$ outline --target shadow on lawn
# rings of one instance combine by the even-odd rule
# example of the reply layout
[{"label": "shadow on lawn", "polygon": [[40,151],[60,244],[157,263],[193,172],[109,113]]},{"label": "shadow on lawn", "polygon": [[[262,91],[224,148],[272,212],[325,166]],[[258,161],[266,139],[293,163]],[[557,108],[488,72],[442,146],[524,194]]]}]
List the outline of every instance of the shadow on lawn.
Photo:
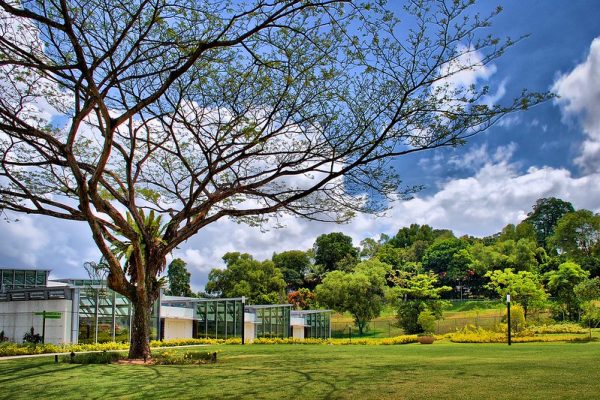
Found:
[{"label": "shadow on lawn", "polygon": [[65,371],[77,369],[82,367],[82,365],[71,365],[68,367],[40,370],[41,368],[60,365],[53,362],[47,362],[49,363],[37,364],[38,363],[26,365],[20,364],[8,369],[2,368],[2,374],[0,379],[0,383],[21,379],[25,379],[31,377],[35,377],[48,374],[61,373]]}]

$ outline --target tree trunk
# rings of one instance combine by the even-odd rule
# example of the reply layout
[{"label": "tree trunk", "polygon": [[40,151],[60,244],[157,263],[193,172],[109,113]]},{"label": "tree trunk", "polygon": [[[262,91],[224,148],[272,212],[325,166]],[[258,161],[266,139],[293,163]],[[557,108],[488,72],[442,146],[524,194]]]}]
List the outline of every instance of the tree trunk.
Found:
[{"label": "tree trunk", "polygon": [[363,336],[364,330],[368,322],[360,319],[355,319],[356,324],[359,330],[359,336]]},{"label": "tree trunk", "polygon": [[[151,332],[151,312],[155,301],[160,297],[160,285],[156,278],[157,274],[161,272],[166,261],[164,257],[159,257],[157,248],[146,244],[145,249],[145,256],[135,256],[135,252],[127,261],[126,266],[122,269],[121,265],[112,266],[107,278],[108,287],[124,296],[131,302],[132,311],[129,359],[146,359],[150,357],[150,348],[149,343]],[[130,275],[129,282],[126,278],[126,273]]]},{"label": "tree trunk", "polygon": [[129,353],[128,357],[131,359],[147,359],[150,355],[150,349],[149,342],[151,330],[150,329],[150,321],[152,304],[146,296],[142,295],[143,296],[138,295],[132,302],[133,310],[133,314],[131,330],[131,339]]}]

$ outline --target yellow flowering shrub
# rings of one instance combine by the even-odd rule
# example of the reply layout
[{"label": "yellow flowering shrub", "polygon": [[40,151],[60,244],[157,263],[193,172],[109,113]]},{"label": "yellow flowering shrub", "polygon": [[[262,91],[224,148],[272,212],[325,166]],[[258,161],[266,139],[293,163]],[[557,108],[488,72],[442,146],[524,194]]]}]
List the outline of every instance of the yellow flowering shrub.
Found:
[{"label": "yellow flowering shrub", "polygon": [[[511,337],[512,342],[518,343],[539,342],[569,342],[587,340],[587,338],[577,334],[585,333],[586,332],[577,330],[572,334],[559,334],[556,329],[548,329],[550,330],[538,329],[537,330],[531,328]],[[452,342],[461,343],[506,343],[508,339],[506,332],[499,332],[489,331],[482,328],[466,327],[465,329],[446,335]]]}]

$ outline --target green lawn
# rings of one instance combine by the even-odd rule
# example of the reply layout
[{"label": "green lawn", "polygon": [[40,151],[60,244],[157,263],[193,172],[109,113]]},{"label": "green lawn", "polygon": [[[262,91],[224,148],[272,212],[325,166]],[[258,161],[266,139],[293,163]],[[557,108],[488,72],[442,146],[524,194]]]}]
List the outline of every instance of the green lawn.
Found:
[{"label": "green lawn", "polygon": [[52,358],[0,361],[0,399],[100,399],[208,399],[291,399],[421,399],[434,398],[467,399],[597,399],[600,395],[600,369],[596,367],[600,356],[600,343],[559,344],[474,345],[439,343],[432,345],[370,346],[288,345],[211,346],[205,349],[219,352],[218,364],[198,366],[155,366],[54,364]]}]

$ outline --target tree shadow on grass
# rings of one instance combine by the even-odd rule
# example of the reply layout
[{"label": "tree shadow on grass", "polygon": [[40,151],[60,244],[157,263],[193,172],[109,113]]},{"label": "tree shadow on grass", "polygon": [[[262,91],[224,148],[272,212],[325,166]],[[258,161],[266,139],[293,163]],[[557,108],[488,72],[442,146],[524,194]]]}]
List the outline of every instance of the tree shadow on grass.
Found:
[{"label": "tree shadow on grass", "polygon": [[2,368],[2,374],[0,377],[0,383],[21,379],[26,379],[28,378],[57,373],[62,373],[65,371],[81,368],[83,366],[79,364],[72,364],[68,367],[40,370],[40,368],[47,367],[54,365],[58,366],[61,364],[56,364],[53,362],[49,363],[35,364],[20,364],[12,368],[6,369]]}]

